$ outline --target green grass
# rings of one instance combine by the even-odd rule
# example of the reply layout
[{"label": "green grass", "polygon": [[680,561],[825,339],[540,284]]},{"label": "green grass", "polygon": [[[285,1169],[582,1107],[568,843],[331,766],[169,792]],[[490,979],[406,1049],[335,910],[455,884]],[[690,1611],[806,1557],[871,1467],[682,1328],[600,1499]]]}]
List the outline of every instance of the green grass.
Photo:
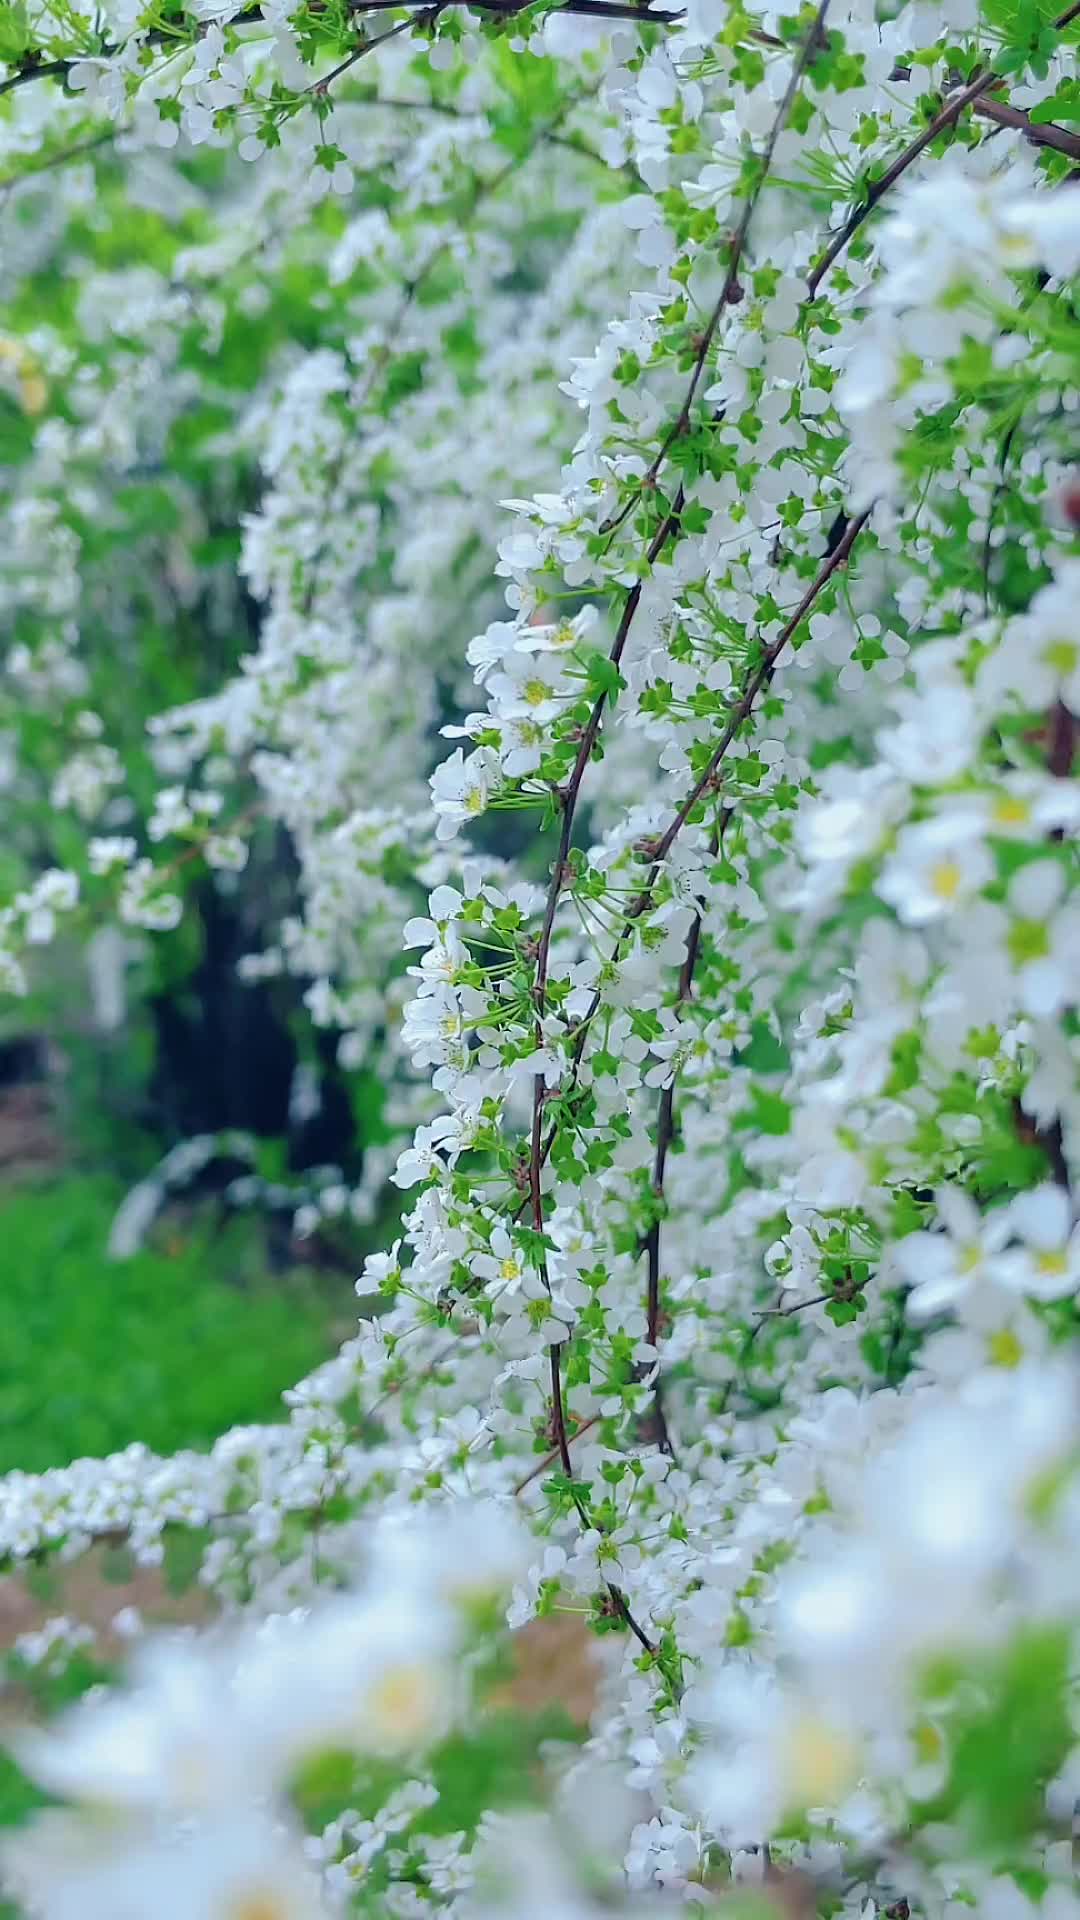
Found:
[{"label": "green grass", "polygon": [[51,1184],[12,1188],[0,1193],[0,1470],[40,1471],[85,1455],[104,1455],[138,1439],[159,1452],[206,1445],[230,1426],[280,1417],[280,1393],[332,1351],[355,1307],[346,1279],[329,1288],[309,1275],[266,1276],[258,1226],[240,1219],[218,1228],[208,1219],[160,1230],[155,1245],[125,1262],[111,1261],[105,1251],[108,1230],[123,1192],[106,1179],[70,1174]]}]

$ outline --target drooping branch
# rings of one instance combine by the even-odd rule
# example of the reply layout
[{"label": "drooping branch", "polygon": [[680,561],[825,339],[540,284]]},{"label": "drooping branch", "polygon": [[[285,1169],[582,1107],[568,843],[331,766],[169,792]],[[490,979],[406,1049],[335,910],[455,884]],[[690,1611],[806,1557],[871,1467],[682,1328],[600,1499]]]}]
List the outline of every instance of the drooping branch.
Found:
[{"label": "drooping branch", "polygon": [[[430,0],[350,0],[349,12],[353,17],[392,10],[409,13],[409,20],[359,47],[332,73],[316,84],[325,84],[381,42],[427,15],[444,11],[448,5],[469,5],[472,10],[510,19],[523,10],[522,0],[447,0],[433,8]],[[0,81],[0,96],[44,78],[65,81],[74,67],[86,61],[108,61],[123,51],[121,45],[104,42],[79,54],[45,60],[33,49]],[[682,9],[650,9],[648,4],[636,5],[633,0],[563,0],[558,12],[620,23],[671,25],[683,19]],[[263,22],[262,4],[246,6],[226,24],[234,27]],[[177,51],[177,33],[155,28],[143,36],[142,44],[154,46],[168,45]]]},{"label": "drooping branch", "polygon": [[[673,1074],[671,1081],[662,1091],[658,1107],[651,1193],[655,1212],[644,1245],[647,1267],[646,1311],[647,1315],[647,1341],[656,1349],[661,1328],[660,1253],[667,1159],[675,1137],[675,1091],[677,1075]],[[684,960],[680,972],[675,1001],[676,1011],[691,1000],[697,964],[700,956],[704,909],[700,908],[695,914],[688,933]],[[654,1418],[659,1443],[664,1451],[673,1453],[664,1405],[662,1376],[658,1360],[654,1388]],[[725,807],[709,841],[710,857],[715,858],[719,851],[725,830],[731,818],[731,809]]]},{"label": "drooping branch", "polygon": [[[599,692],[582,733],[569,780],[559,794],[562,822],[536,950],[533,992],[536,1048],[542,1050],[551,944],[559,900],[569,875],[567,866],[582,783],[592,757],[607,704],[607,691]],[[759,176],[747,200],[731,250],[721,295],[714,311],[713,333],[731,296],[759,193],[802,78],[819,42],[830,0],[821,0],[813,24],[798,55],[761,157]],[[543,1119],[548,1084],[541,1072],[535,1077],[529,1152],[528,1184],[533,1229],[542,1245],[545,1222],[541,1173],[546,1158]],[[552,1435],[565,1475],[572,1478],[562,1386],[562,1348],[557,1342],[549,1348]],[[610,665],[618,669],[642,595],[644,576],[628,592],[608,657]],[[685,496],[681,486],[650,542],[645,555],[645,572],[652,567],[681,517]],[[650,1651],[656,1650],[633,1617],[622,1591],[608,1583],[613,1602],[629,1627]],[[704,365],[707,346],[699,358],[686,405],[690,405]],[[541,1252],[541,1276],[546,1287],[549,1283]],[[583,1522],[589,1518],[578,1503]]]},{"label": "drooping branch", "polygon": [[658,871],[694,808],[714,782],[720,765],[734,739],[749,716],[760,693],[772,678],[778,659],[834,574],[845,566],[857,538],[870,519],[872,504],[849,521],[843,536],[780,631],[763,651],[758,666],[751,675],[741,697],[730,714],[720,738],[703,771],[680,805],[673,820],[657,842],[653,869]]},{"label": "drooping branch", "polygon": [[[818,10],[812,29],[803,41],[763,150],[757,160],[757,176],[746,198],[730,244],[726,269],[720,291],[698,340],[691,376],[679,413],[664,437],[640,484],[646,489],[654,485],[672,445],[689,427],[693,405],[722,316],[729,305],[739,297],[738,276],[761,191],[769,177],[778,142],[807,69],[820,47],[829,1],[825,0]],[[617,516],[604,530],[620,523]]]},{"label": "drooping branch", "polygon": [[[970,82],[947,101],[925,129],[901,153],[878,179],[870,185],[864,200],[852,213],[816,263],[808,277],[808,287],[811,297],[815,296],[823,279],[879,203],[942,132],[953,126],[966,109],[984,101],[991,92],[1006,83],[993,69],[984,69],[976,74]],[[1080,0],[1076,1],[1052,22],[1053,31],[1061,32],[1080,15]]]},{"label": "drooping branch", "polygon": [[1080,163],[1080,134],[1073,133],[1053,123],[1040,123],[1032,121],[1029,113],[986,95],[976,100],[973,106],[973,112],[992,121],[999,127],[1019,131],[1030,144],[1055,149]]},{"label": "drooping branch", "polygon": [[[569,780],[561,792],[562,826],[537,947],[533,991],[537,1051],[542,1048],[550,949],[560,894],[563,888],[581,785],[595,745],[608,697],[603,691],[597,697],[583,732]],[[542,1237],[545,1223],[541,1173],[544,1161],[543,1110],[547,1089],[543,1074],[536,1075],[534,1088],[528,1176],[533,1228]],[[561,1345],[553,1344],[548,1351],[551,1388],[551,1425],[560,1462],[568,1479],[572,1477],[561,1377]],[[628,594],[609,655],[611,665],[619,666],[644,587],[640,579]],[[682,508],[681,492],[651,542],[646,558],[650,566],[659,556]],[[626,1623],[649,1651],[654,1651],[653,1645],[632,1615],[624,1595],[609,1582],[609,1591]],[[549,1278],[541,1256],[541,1276],[546,1287]]]}]

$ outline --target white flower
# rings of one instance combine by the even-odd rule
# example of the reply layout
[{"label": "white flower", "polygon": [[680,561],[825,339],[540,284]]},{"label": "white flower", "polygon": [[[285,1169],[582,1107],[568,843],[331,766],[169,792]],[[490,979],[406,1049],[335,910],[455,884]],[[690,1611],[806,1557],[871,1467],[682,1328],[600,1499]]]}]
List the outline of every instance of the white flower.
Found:
[{"label": "white flower", "polygon": [[967,822],[949,810],[926,821],[901,829],[894,852],[885,859],[877,885],[878,894],[894,907],[900,919],[908,925],[922,926],[950,915],[979,892],[992,877],[994,869],[991,854]]},{"label": "white flower", "polygon": [[497,771],[497,763],[489,749],[478,749],[466,759],[460,747],[434,771],[430,781],[434,809],[438,817],[437,836],[441,841],[454,837],[463,823],[478,816],[486,809],[493,781]]},{"label": "white flower", "polygon": [[[877,849],[890,824],[902,817],[907,805],[907,789],[882,769],[854,770],[842,767],[831,770],[823,782],[821,797],[803,803],[796,820],[797,845],[804,860],[815,869],[822,867],[838,876],[834,884],[840,884],[850,864]],[[808,883],[808,893],[820,883],[816,871]]]},{"label": "white flower", "polygon": [[1040,260],[1057,276],[1068,277],[1080,270],[1080,214],[1074,194],[1068,188],[1051,193],[1044,191],[1024,196],[1001,210],[1001,222],[1006,231],[1028,250],[1028,257]]},{"label": "white flower", "polygon": [[500,718],[501,743],[499,751],[500,766],[508,778],[519,778],[536,771],[548,746],[548,740],[541,722],[533,716],[521,714]]},{"label": "white flower", "polygon": [[489,676],[493,668],[501,666],[518,641],[519,629],[515,624],[503,621],[491,623],[484,633],[470,641],[466,651],[467,660],[475,667],[475,680],[482,684]]},{"label": "white flower", "polygon": [[2,1860],[12,1884],[43,1920],[143,1920],[150,1911],[161,1920],[327,1920],[318,1880],[304,1861],[301,1838],[285,1823],[250,1808],[229,1808],[185,1831],[92,1827],[63,1812],[41,1814],[25,1831],[6,1837]]},{"label": "white flower", "polygon": [[490,1251],[473,1255],[470,1263],[473,1273],[488,1283],[487,1290],[493,1297],[514,1294],[523,1284],[527,1271],[522,1254],[512,1241],[505,1227],[500,1225],[495,1228],[490,1241]]},{"label": "white flower", "polygon": [[981,734],[980,717],[973,695],[960,683],[934,687],[923,693],[901,695],[896,703],[904,717],[899,725],[879,732],[878,744],[886,761],[907,781],[914,785],[936,785],[965,771],[971,764]]},{"label": "white flower", "polygon": [[259,1729],[264,1746],[282,1769],[289,1769],[309,1754],[336,1746],[390,1754],[424,1747],[446,1730],[455,1702],[453,1659],[459,1626],[447,1611],[425,1603],[421,1594],[388,1588],[378,1599],[349,1598],[322,1606],[302,1621],[288,1624],[253,1651],[238,1673],[237,1692],[244,1715]]},{"label": "white flower", "polygon": [[492,704],[500,718],[504,716],[530,719],[538,725],[550,724],[577,689],[567,678],[563,662],[554,654],[515,654],[507,658],[503,669],[492,674],[490,688]]},{"label": "white flower", "polygon": [[1010,1282],[1017,1290],[1041,1300],[1057,1299],[1080,1289],[1080,1227],[1074,1222],[1068,1194],[1058,1186],[1046,1184],[1015,1197],[1008,1210],[1012,1228],[1023,1244],[1012,1252],[1009,1276]]},{"label": "white flower", "polygon": [[587,605],[568,620],[550,624],[530,623],[516,632],[515,645],[518,651],[526,653],[550,652],[557,654],[570,652],[584,640],[598,622],[599,615],[595,606]]},{"label": "white flower", "polygon": [[126,866],[134,859],[136,852],[136,842],[130,836],[110,836],[91,839],[88,844],[88,860],[92,874],[106,876],[118,869]]},{"label": "white flower", "polygon": [[1023,866],[1010,884],[1008,899],[1010,914],[1005,939],[1009,963],[1017,977],[1020,1003],[1025,1011],[1040,1019],[1059,1013],[1075,996],[1076,981],[1080,973],[1080,909],[1073,903],[1055,911],[1066,889],[1066,871],[1058,861],[1041,860]]},{"label": "white flower", "polygon": [[694,1803],[727,1846],[760,1845],[786,1815],[821,1808],[835,1809],[857,1783],[859,1755],[856,1741],[838,1717],[831,1719],[816,1705],[779,1686],[768,1673],[730,1667],[694,1693],[689,1711],[719,1736],[705,1744],[692,1766],[689,1789]]},{"label": "white flower", "polygon": [[140,1647],[134,1658],[131,1690],[81,1704],[48,1729],[18,1735],[15,1748],[26,1771],[45,1788],[63,1797],[106,1808],[196,1810],[208,1811],[234,1797],[237,1781],[245,1780],[251,1796],[272,1783],[272,1762],[257,1728],[230,1707],[232,1680],[228,1650],[153,1642]]},{"label": "white flower", "polygon": [[958,1187],[946,1186],[934,1196],[943,1231],[918,1231],[898,1243],[893,1250],[893,1260],[912,1289],[907,1311],[916,1319],[926,1319],[963,1300],[970,1290],[980,1285],[1009,1284],[1010,1272],[1009,1257],[1004,1251],[1013,1230],[1009,1209],[1001,1206],[982,1216],[968,1196]]},{"label": "white flower", "polygon": [[1044,713],[1059,699],[1074,713],[1080,712],[1080,640],[1076,632],[1075,610],[1080,598],[1080,560],[1068,559],[1062,563],[1054,580],[1036,593],[1026,613],[1011,621],[998,647],[988,656],[979,673],[979,692],[984,699],[997,698],[1006,690],[1013,692],[1022,708]]}]

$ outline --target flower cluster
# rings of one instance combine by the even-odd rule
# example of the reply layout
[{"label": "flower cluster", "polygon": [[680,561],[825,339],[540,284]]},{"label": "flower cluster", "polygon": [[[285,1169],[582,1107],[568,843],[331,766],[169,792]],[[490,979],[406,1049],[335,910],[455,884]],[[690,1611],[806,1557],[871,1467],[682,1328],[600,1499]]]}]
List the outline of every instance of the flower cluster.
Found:
[{"label": "flower cluster", "polygon": [[[478,1508],[446,1525],[384,1526],[367,1550],[366,1583],[355,1591],[247,1629],[141,1642],[123,1692],[85,1699],[55,1726],[20,1736],[15,1752],[31,1778],[70,1806],[42,1813],[3,1849],[9,1883],[39,1912],[66,1914],[74,1897],[83,1912],[139,1914],[163,1901],[180,1914],[260,1913],[304,1920],[325,1910],[319,1876],[291,1806],[290,1791],[321,1753],[347,1751],[377,1762],[389,1756],[423,1756],[466,1710],[475,1626],[508,1583],[522,1548],[514,1526],[503,1513]],[[362,1870],[393,1833],[406,1829],[439,1795],[420,1778],[396,1794],[359,1844],[336,1860],[342,1839],[359,1840],[360,1815],[340,1819],[320,1850],[332,1884]]]},{"label": "flower cluster", "polygon": [[[511,1628],[565,1612],[593,1628],[600,1650],[599,1699],[583,1749],[552,1764],[552,1826],[502,1840],[554,1854],[556,1828],[579,1828],[564,1878],[496,1878],[500,1911],[583,1910],[631,1890],[710,1906],[751,1880],[767,1910],[927,1920],[968,1908],[1076,1920],[1072,1827],[1080,1803],[1080,201],[1075,8],[694,1],[669,15],[607,5],[390,9],[386,51],[333,10],[186,8],[173,36],[155,13],[114,9],[92,47],[80,25],[42,15],[40,60],[12,57],[6,137],[71,183],[54,227],[22,239],[18,269],[32,288],[71,241],[82,246],[87,192],[50,147],[33,102],[54,61],[82,98],[120,118],[111,165],[154,232],[174,191],[189,210],[184,249],[95,275],[73,341],[41,325],[25,340],[14,501],[0,566],[7,693],[60,718],[47,750],[28,724],[12,746],[8,788],[30,872],[42,771],[78,852],[16,893],[3,924],[5,951],[52,934],[56,908],[86,897],[133,927],[165,931],[183,912],[183,874],[205,862],[222,889],[244,884],[271,829],[295,851],[299,896],[244,971],[304,980],[346,1070],[374,1064],[387,1085],[385,1138],[351,1194],[329,1186],[304,1216],[348,1208],[368,1220],[392,1197],[401,1227],[356,1283],[378,1311],[287,1397],[281,1424],[164,1461],[142,1449],[0,1484],[0,1548],[14,1566],[121,1540],[146,1564],[193,1557],[208,1604],[225,1617],[179,1648],[139,1656],[130,1690],[19,1744],[20,1762],[48,1791],[112,1804],[104,1836],[83,1815],[42,1818],[6,1855],[21,1896],[55,1913],[308,1914],[318,1897],[415,1920],[482,1900],[483,1862],[498,1858],[500,1826],[489,1807],[439,1829],[433,1777],[401,1749],[435,1744],[460,1716],[454,1663],[474,1659],[451,1588],[508,1584]],[[102,605],[134,660],[168,581],[177,631],[247,626],[214,683],[188,684],[144,717],[146,781],[117,779],[121,704],[98,717]],[[314,1754],[342,1745],[371,1763],[307,1811],[296,1784]],[[95,529],[120,476],[130,583]],[[504,1530],[512,1506],[527,1531],[520,1555]],[[225,565],[206,501],[228,517]]]}]

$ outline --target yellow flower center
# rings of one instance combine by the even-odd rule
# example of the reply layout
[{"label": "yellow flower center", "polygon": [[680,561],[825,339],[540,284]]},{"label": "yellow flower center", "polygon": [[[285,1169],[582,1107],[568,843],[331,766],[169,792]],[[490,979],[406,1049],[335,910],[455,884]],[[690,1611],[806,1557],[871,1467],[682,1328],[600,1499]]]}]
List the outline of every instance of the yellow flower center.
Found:
[{"label": "yellow flower center", "polygon": [[797,1721],[789,1733],[784,1760],[784,1773],[789,1805],[800,1808],[834,1803],[853,1782],[856,1772],[856,1755],[854,1745],[848,1737],[814,1717],[806,1716]]},{"label": "yellow flower center", "polygon": [[1001,258],[1006,264],[1021,265],[1028,264],[1034,257],[1030,239],[1025,233],[1017,231],[1007,232],[999,234],[999,249]]},{"label": "yellow flower center", "polygon": [[1041,657],[1045,664],[1061,677],[1066,677],[1074,671],[1080,658],[1080,648],[1077,643],[1064,637],[1059,637],[1051,641],[1043,648]]},{"label": "yellow flower center", "polygon": [[987,1343],[988,1356],[992,1364],[1010,1370],[1018,1366],[1023,1356],[1023,1348],[1016,1334],[1010,1329],[1000,1329],[991,1335]]},{"label": "yellow flower center", "polygon": [[956,860],[944,860],[935,864],[930,873],[930,883],[932,891],[941,899],[949,901],[954,900],[958,894],[963,872]]},{"label": "yellow flower center", "polygon": [[44,408],[47,401],[47,388],[35,358],[22,343],[0,335],[0,362],[10,362],[14,367],[21,405],[27,414],[38,415]]},{"label": "yellow flower center", "polygon": [[228,1905],[228,1920],[287,1920],[288,1906],[273,1889],[266,1887],[255,1887],[243,1893]]},{"label": "yellow flower center", "polygon": [[437,1689],[431,1668],[419,1663],[404,1663],[388,1668],[369,1693],[364,1704],[378,1734],[408,1745],[423,1736],[432,1724],[437,1700]]}]

